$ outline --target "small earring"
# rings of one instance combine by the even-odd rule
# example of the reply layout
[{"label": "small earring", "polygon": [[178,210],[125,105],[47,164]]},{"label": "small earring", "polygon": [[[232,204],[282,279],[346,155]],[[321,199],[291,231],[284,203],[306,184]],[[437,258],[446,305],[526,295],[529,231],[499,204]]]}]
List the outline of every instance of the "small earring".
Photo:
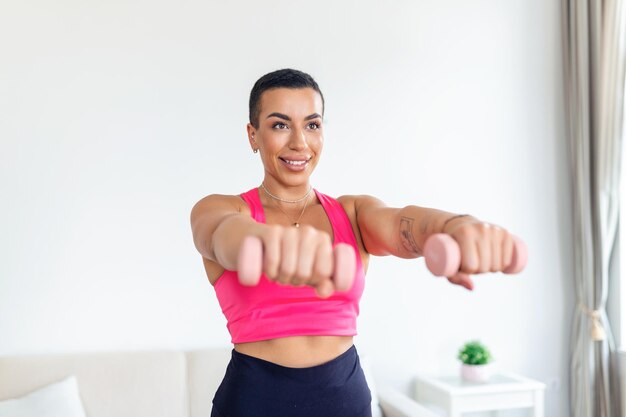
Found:
[{"label": "small earring", "polygon": [[253,151],[255,154],[258,153],[258,149],[254,149]]}]

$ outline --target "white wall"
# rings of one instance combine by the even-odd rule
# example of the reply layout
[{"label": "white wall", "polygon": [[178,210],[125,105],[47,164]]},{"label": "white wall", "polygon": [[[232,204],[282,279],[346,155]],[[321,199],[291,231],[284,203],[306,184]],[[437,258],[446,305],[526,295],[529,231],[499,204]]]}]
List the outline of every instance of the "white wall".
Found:
[{"label": "white wall", "polygon": [[526,270],[518,276],[476,276],[477,288],[473,294],[428,275],[422,260],[372,259],[356,343],[361,354],[369,354],[378,377],[409,393],[414,373],[457,372],[456,351],[465,340],[479,337],[491,347],[501,367],[550,383],[546,415],[567,417],[566,388],[570,312],[572,308],[569,179],[564,146],[559,4],[540,0],[453,0],[308,2],[149,1],[108,2],[59,0],[2,3],[0,14],[0,354],[120,349],[183,348],[228,344],[225,322],[191,239],[188,213],[195,202],[208,193],[238,193],[258,185],[262,178],[261,164],[248,148],[245,132],[248,94],[255,80],[264,73],[287,66],[310,72],[321,85],[326,101],[326,152],[313,179],[314,186],[327,194],[369,193],[394,206],[413,204],[471,214],[507,228],[527,241],[531,255]]}]

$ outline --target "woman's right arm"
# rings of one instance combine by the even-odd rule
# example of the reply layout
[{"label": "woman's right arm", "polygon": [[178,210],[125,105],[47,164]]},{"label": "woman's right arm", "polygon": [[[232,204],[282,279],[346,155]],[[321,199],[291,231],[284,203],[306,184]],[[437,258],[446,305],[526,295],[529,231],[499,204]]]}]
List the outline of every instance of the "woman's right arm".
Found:
[{"label": "woman's right arm", "polygon": [[239,249],[244,238],[249,235],[260,236],[264,225],[256,222],[249,214],[242,212],[242,201],[238,196],[219,195],[215,194],[205,197],[196,203],[192,209],[190,218],[194,244],[202,256],[217,263],[228,270],[236,270],[237,260]]},{"label": "woman's right arm", "polygon": [[271,280],[285,284],[313,286],[321,297],[329,297],[336,287],[331,279],[335,267],[332,240],[329,234],[306,225],[299,228],[271,225],[256,222],[246,210],[244,202],[238,196],[210,195],[196,203],[192,209],[190,217],[194,243],[198,251],[206,258],[217,263],[227,270],[237,270],[238,257],[244,238],[248,236],[260,237],[263,247],[263,272]]}]

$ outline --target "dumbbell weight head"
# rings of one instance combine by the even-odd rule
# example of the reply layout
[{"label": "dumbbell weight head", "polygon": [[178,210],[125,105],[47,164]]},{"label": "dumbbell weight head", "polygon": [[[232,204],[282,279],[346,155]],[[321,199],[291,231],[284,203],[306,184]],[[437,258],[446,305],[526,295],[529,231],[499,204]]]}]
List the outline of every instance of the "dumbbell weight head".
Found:
[{"label": "dumbbell weight head", "polygon": [[253,236],[248,236],[244,238],[241,246],[237,262],[237,270],[239,281],[242,285],[251,286],[257,285],[262,274],[263,260],[263,246],[260,238]]}]

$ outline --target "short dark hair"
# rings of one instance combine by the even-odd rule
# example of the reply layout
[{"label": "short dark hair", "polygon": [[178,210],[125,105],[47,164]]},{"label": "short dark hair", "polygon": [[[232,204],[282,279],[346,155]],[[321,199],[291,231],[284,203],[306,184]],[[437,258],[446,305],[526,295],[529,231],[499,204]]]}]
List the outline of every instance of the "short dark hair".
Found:
[{"label": "short dark hair", "polygon": [[312,88],[319,93],[322,99],[322,116],[324,107],[324,97],[317,83],[311,75],[294,69],[287,68],[274,71],[264,75],[256,81],[250,93],[249,106],[249,119],[251,124],[257,129],[259,125],[260,104],[262,93],[268,90],[278,88],[290,88],[294,89],[303,88]]}]

